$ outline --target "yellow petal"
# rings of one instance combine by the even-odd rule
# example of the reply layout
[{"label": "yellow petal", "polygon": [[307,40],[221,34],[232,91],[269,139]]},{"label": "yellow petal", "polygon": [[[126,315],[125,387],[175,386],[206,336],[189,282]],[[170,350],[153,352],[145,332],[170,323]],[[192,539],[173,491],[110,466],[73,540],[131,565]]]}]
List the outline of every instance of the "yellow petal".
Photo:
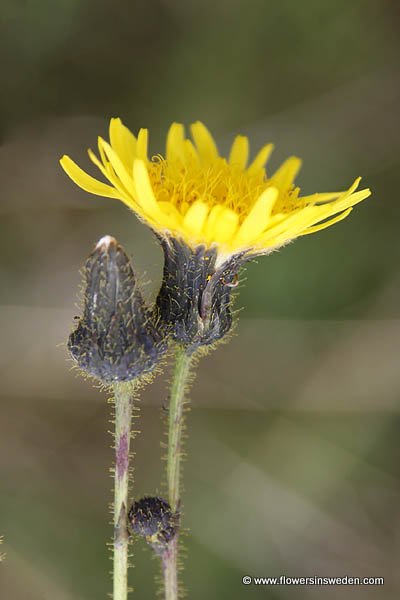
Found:
[{"label": "yellow petal", "polygon": [[236,232],[238,225],[239,219],[239,215],[232,210],[224,207],[222,207],[222,210],[216,220],[214,227],[214,240],[218,243],[226,243],[230,241]]},{"label": "yellow petal", "polygon": [[118,199],[122,199],[120,194],[112,187],[95,179],[85,172],[68,156],[64,155],[60,160],[60,163],[63,169],[70,178],[81,188],[86,191],[96,195]]},{"label": "yellow petal", "polygon": [[[371,191],[368,188],[354,193],[345,192],[342,196],[332,203],[321,205],[315,207],[317,216],[314,222],[309,225],[311,225],[336,214],[341,213],[361,202],[371,195]],[[359,181],[358,179],[348,190],[354,190]]]},{"label": "yellow petal", "polygon": [[110,143],[112,147],[118,155],[129,173],[131,172],[136,152],[136,146],[137,142],[135,137],[126,126],[124,126],[120,118],[113,118],[110,120],[109,131]]},{"label": "yellow petal", "polygon": [[134,161],[133,169],[135,193],[136,200],[145,213],[155,219],[162,216],[162,214],[153,190],[146,165],[142,160],[136,159]]},{"label": "yellow petal", "polygon": [[216,144],[211,134],[204,124],[199,121],[191,125],[191,131],[198,153],[200,157],[203,162],[208,163],[215,161],[219,156]]},{"label": "yellow petal", "polygon": [[[103,145],[103,140],[99,135],[98,140],[98,149],[101,160],[102,165],[105,170],[105,176],[116,189],[123,189],[125,194],[129,195],[126,189],[123,185],[120,179],[119,179],[106,154]],[[89,151],[88,152],[91,159],[104,174],[104,171],[100,167],[93,159]]]},{"label": "yellow petal", "polygon": [[107,157],[117,176],[123,185],[126,190],[129,194],[134,196],[134,189],[132,177],[128,173],[126,169],[118,155],[113,149],[106,141],[99,137],[99,146],[103,149],[104,153]]},{"label": "yellow petal", "polygon": [[366,192],[370,192],[370,190],[362,190],[356,193],[354,193],[358,186],[361,180],[361,177],[358,177],[349,188],[349,189],[341,193],[336,200],[326,204],[320,206],[321,210],[327,209],[330,210],[330,207],[342,206],[348,202],[349,198],[353,198],[359,194]]},{"label": "yellow petal", "polygon": [[[278,225],[269,229],[259,238],[258,242],[266,247],[280,245],[303,234],[312,233],[326,228],[347,217],[351,210],[353,205],[363,200],[369,196],[369,190],[363,190],[350,196],[346,202],[339,205],[339,201],[333,204],[313,207],[307,207],[293,213]],[[339,216],[323,223],[318,225],[319,222],[332,216],[340,212]],[[354,189],[354,185],[350,189]]]},{"label": "yellow petal", "polygon": [[265,165],[269,158],[273,150],[274,146],[272,143],[267,145],[263,146],[254,159],[247,170],[250,175],[255,175],[259,172],[264,169]]},{"label": "yellow petal", "polygon": [[148,160],[148,130],[143,128],[139,130],[136,148],[136,157],[141,160],[146,161]]},{"label": "yellow petal", "polygon": [[104,166],[107,170],[108,171],[112,172],[113,170],[106,155],[102,144],[103,140],[104,139],[99,136],[98,137],[97,142],[100,158]]},{"label": "yellow petal", "polygon": [[352,207],[364,200],[371,195],[371,191],[368,188],[352,194],[346,198],[340,199],[330,205],[327,206],[327,210],[323,214],[324,216],[320,218],[323,218],[336,214],[343,211],[350,207]]},{"label": "yellow petal", "polygon": [[300,234],[300,236],[308,235],[322,230],[327,228],[336,223],[346,218],[353,210],[351,206],[350,208],[343,212],[337,216],[321,224],[309,227]]},{"label": "yellow petal", "polygon": [[[277,224],[266,228],[265,232],[260,236],[259,241],[261,243],[265,243],[269,245],[271,239],[284,235],[291,239],[292,239],[292,232],[297,231],[301,228],[304,228],[316,222],[320,213],[318,210],[319,207],[308,207],[304,208],[301,208],[287,214],[286,217]],[[321,220],[322,216],[318,219]]]},{"label": "yellow petal", "polygon": [[256,201],[250,212],[243,222],[235,239],[235,243],[239,246],[244,246],[258,238],[267,226],[270,218],[273,207],[278,197],[278,190],[273,187],[269,187],[264,191]]},{"label": "yellow petal", "polygon": [[334,192],[330,193],[316,193],[309,195],[301,197],[301,200],[308,204],[312,205],[316,205],[320,203],[327,202],[334,200],[340,196],[345,192]]},{"label": "yellow petal", "polygon": [[351,194],[356,190],[360,183],[362,178],[361,177],[357,177],[353,183],[345,193],[350,194]]},{"label": "yellow petal", "polygon": [[215,226],[218,219],[221,213],[223,212],[224,208],[222,205],[218,204],[218,205],[213,206],[208,216],[207,221],[204,228],[204,233],[209,242],[215,241]]},{"label": "yellow petal", "polygon": [[186,162],[198,163],[199,161],[199,156],[195,147],[191,141],[192,140],[186,139],[184,141],[184,150],[185,158]]},{"label": "yellow petal", "polygon": [[173,123],[170,127],[167,135],[166,150],[166,157],[167,161],[174,161],[178,159],[182,161],[184,160],[184,142],[185,130],[183,125],[179,123]]},{"label": "yellow petal", "polygon": [[88,152],[89,157],[93,163],[97,166],[104,176],[120,194],[121,199],[129,206],[132,208],[134,208],[136,204],[134,200],[133,195],[128,192],[116,175],[110,164],[106,159],[105,156],[102,164],[95,154],[89,149]]},{"label": "yellow petal", "polygon": [[101,172],[108,180],[109,176],[109,172],[104,164],[104,160],[102,163],[90,148],[89,150],[88,148],[88,155],[90,159]]},{"label": "yellow petal", "polygon": [[307,207],[297,211],[289,216],[280,224],[267,230],[257,241],[258,245],[268,248],[277,247],[297,237],[301,231],[303,231],[317,221],[321,219],[318,212],[318,209],[314,207]]},{"label": "yellow petal", "polygon": [[191,234],[197,235],[201,233],[207,217],[209,209],[208,205],[200,200],[197,200],[190,206],[185,215],[183,221],[183,227]]},{"label": "yellow petal", "polygon": [[168,217],[169,221],[170,227],[176,229],[182,229],[182,216],[179,212],[175,205],[171,202],[167,201],[158,201],[158,204],[162,212]]},{"label": "yellow petal", "polygon": [[309,195],[300,197],[300,199],[308,204],[317,205],[321,203],[331,202],[331,201],[346,197],[353,193],[358,186],[361,180],[361,177],[358,177],[352,184],[348,190],[343,191],[339,192],[323,193],[316,193]]},{"label": "yellow petal", "polygon": [[270,180],[270,184],[278,188],[281,194],[286,193],[291,187],[297,174],[300,169],[301,165],[301,160],[298,158],[293,156],[286,160],[273,175]]},{"label": "yellow petal", "polygon": [[235,139],[232,145],[229,158],[229,162],[231,166],[235,166],[245,170],[247,164],[249,152],[249,142],[246,136],[239,135]]}]

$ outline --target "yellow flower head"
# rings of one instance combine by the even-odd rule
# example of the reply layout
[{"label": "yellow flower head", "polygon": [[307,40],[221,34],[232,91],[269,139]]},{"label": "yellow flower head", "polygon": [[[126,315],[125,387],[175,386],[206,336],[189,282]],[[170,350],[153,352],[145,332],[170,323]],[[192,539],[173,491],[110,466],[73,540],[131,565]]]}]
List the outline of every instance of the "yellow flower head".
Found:
[{"label": "yellow flower head", "polygon": [[89,157],[109,183],[101,182],[87,174],[69,156],[63,156],[60,162],[65,171],[75,183],[88,192],[121,200],[162,237],[173,237],[181,240],[192,248],[201,245],[217,248],[219,264],[233,254],[244,252],[249,255],[265,254],[300,236],[319,231],[347,217],[353,206],[370,195],[370,189],[357,190],[360,178],[356,179],[347,191],[300,196],[300,189],[293,183],[302,163],[298,157],[290,157],[271,176],[267,175],[265,166],[273,147],[270,143],[263,147],[249,164],[249,142],[246,136],[236,136],[228,158],[221,157],[211,134],[200,121],[190,127],[193,141],[185,137],[184,125],[172,123],[167,136],[165,155],[158,155],[148,158],[148,130],[142,128],[136,138],[118,118],[112,118],[109,129],[110,143],[98,137],[99,158],[89,149]]}]

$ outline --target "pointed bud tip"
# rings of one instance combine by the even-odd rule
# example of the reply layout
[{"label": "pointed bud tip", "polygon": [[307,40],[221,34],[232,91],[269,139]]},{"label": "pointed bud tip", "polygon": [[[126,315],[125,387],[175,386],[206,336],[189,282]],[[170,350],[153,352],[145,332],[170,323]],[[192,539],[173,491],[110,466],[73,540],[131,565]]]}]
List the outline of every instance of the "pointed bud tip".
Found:
[{"label": "pointed bud tip", "polygon": [[115,238],[109,235],[106,235],[101,238],[97,243],[95,248],[97,249],[101,249],[108,250],[108,248],[112,245],[117,245],[117,242]]}]

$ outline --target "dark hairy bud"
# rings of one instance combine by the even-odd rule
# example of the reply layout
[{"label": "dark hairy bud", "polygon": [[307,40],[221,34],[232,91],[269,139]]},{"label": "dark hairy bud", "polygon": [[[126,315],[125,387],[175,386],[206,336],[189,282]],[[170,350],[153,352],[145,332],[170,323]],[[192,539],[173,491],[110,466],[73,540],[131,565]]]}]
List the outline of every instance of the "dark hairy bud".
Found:
[{"label": "dark hairy bud", "polygon": [[234,255],[221,265],[217,266],[217,249],[200,246],[192,249],[180,240],[170,238],[161,240],[165,260],[162,285],[156,302],[159,319],[175,340],[193,351],[200,347],[212,344],[223,338],[230,331],[232,324],[231,304],[232,300],[232,289],[237,286],[239,272],[245,261],[244,255]]},{"label": "dark hairy bud", "polygon": [[82,370],[106,383],[131,380],[151,370],[158,362],[165,348],[145,306],[141,295],[137,287],[131,263],[123,248],[111,236],[104,236],[87,259],[84,271],[85,279],[84,310],[77,327],[70,336],[68,346],[70,353]]},{"label": "dark hairy bud", "polygon": [[140,536],[145,538],[148,544],[152,547],[156,554],[160,555],[168,549],[168,545],[178,532],[179,524],[179,513],[173,513],[168,502],[160,497],[156,497],[148,496],[134,502],[128,514],[128,520],[130,525],[131,531]]}]

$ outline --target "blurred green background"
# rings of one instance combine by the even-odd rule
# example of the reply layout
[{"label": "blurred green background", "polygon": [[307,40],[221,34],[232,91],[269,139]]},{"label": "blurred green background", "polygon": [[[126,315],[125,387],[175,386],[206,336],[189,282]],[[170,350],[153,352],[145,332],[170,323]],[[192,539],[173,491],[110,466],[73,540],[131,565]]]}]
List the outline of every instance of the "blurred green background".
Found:
[{"label": "blurred green background", "polygon": [[[74,322],[80,267],[95,241],[106,233],[116,236],[129,250],[150,298],[160,283],[162,256],[150,233],[120,203],[84,194],[65,177],[57,163],[64,152],[88,166],[85,149],[95,145],[97,133],[105,134],[110,116],[120,116],[132,130],[150,126],[152,150],[159,153],[169,122],[201,119],[213,130],[223,151],[238,132],[250,135],[255,150],[268,140],[277,143],[272,166],[293,152],[305,159],[299,182],[305,193],[346,188],[358,174],[375,193],[345,221],[322,233],[300,239],[282,251],[249,266],[239,299],[240,321],[234,338],[201,362],[189,413],[184,503],[185,544],[188,556],[184,578],[191,600],[318,598],[399,598],[400,529],[399,304],[400,267],[399,222],[400,151],[399,4],[388,0],[279,0],[201,0],[99,1],[89,0],[1,0],[0,51],[2,59],[0,253],[1,306],[0,531],[5,537],[6,560],[0,567],[0,598],[6,600],[100,600],[110,591],[108,542],[111,536],[108,509],[112,486],[108,471],[112,457],[107,397],[71,372],[64,345]],[[166,396],[168,371],[143,393],[135,462],[135,496],[162,491],[161,408]],[[244,587],[241,576],[382,576],[385,587]],[[155,596],[158,563],[140,541],[134,546],[133,599],[147,600]]]}]

